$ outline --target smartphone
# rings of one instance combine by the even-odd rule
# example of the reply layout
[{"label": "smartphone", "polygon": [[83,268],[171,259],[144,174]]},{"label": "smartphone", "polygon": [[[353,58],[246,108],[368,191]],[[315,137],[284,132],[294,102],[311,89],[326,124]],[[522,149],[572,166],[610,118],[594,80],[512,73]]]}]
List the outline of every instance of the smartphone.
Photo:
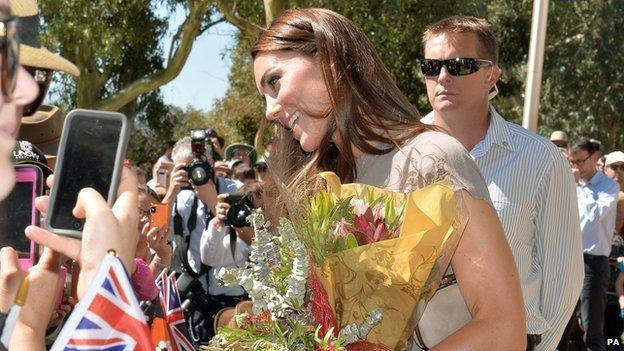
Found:
[{"label": "smartphone", "polygon": [[0,247],[11,246],[17,251],[19,263],[23,269],[28,269],[37,263],[39,256],[38,246],[25,236],[25,228],[30,225],[39,225],[40,219],[40,215],[34,205],[34,199],[38,196],[42,196],[43,186],[43,175],[41,170],[38,166],[32,165],[15,165],[16,183],[12,191],[6,199],[0,203]]},{"label": "smartphone", "polygon": [[153,228],[153,227],[166,228],[169,224],[169,217],[170,213],[168,204],[160,203],[152,203],[150,209],[150,227]]},{"label": "smartphone", "polygon": [[168,188],[169,184],[169,177],[172,170],[174,166],[174,164],[170,162],[161,162],[160,167],[157,171],[156,177],[156,183],[166,188]]},{"label": "smartphone", "polygon": [[130,132],[126,116],[120,113],[78,109],[70,112],[65,120],[61,136],[56,164],[55,182],[52,188],[47,213],[47,217],[43,224],[49,229],[57,234],[80,238],[85,221],[73,216],[72,211],[75,206],[80,190],[87,187],[95,188],[108,202],[111,207],[115,200]]}]

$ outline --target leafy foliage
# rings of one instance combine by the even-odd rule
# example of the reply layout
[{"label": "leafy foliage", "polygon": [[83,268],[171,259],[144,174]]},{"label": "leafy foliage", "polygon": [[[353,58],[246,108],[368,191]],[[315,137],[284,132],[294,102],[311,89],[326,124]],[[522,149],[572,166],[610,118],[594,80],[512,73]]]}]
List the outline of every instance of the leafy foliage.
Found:
[{"label": "leafy foliage", "polygon": [[[624,70],[618,69],[624,62],[624,32],[615,28],[624,28],[624,3],[616,0],[601,1],[591,0],[550,2],[540,112],[539,132],[546,136],[555,129],[565,130],[572,140],[583,135],[600,139],[609,148],[624,147],[624,120],[618,116],[624,107]],[[519,123],[522,116],[533,1],[500,0],[484,1],[445,0],[360,1],[322,0],[289,1],[290,7],[320,7],[332,9],[353,20],[371,40],[401,89],[422,113],[430,110],[422,77],[417,59],[422,57],[421,34],[426,25],[449,16],[459,14],[488,18],[501,44],[500,63],[503,73],[498,84],[500,94],[493,102],[501,114],[510,120]],[[231,85],[223,101],[245,96],[255,101],[247,107],[259,109],[253,113],[246,109],[246,114],[262,116],[263,103],[255,97],[247,48],[255,37],[239,35],[236,47],[232,49],[233,63],[230,79]],[[237,1],[239,15],[256,23],[262,23],[258,1]]]}]

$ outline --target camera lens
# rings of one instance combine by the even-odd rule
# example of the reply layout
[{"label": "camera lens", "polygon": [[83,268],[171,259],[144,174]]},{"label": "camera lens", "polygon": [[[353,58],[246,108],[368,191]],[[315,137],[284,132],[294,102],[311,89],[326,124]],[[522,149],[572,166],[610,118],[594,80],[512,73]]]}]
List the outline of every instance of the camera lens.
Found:
[{"label": "camera lens", "polygon": [[72,222],[72,228],[76,230],[81,230],[82,228],[82,221],[75,219]]},{"label": "camera lens", "polygon": [[209,180],[214,178],[214,171],[210,165],[206,162],[199,158],[197,158],[187,167],[188,176],[191,181],[194,185],[202,185],[206,184]]}]

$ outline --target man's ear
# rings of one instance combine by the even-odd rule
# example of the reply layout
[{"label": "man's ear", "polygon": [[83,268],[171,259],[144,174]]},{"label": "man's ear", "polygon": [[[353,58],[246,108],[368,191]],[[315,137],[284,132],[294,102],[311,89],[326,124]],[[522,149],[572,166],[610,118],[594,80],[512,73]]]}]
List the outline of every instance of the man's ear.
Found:
[{"label": "man's ear", "polygon": [[501,71],[498,65],[494,65],[490,70],[489,74],[488,74],[486,82],[490,87],[491,88],[495,85],[499,78],[501,73]]}]

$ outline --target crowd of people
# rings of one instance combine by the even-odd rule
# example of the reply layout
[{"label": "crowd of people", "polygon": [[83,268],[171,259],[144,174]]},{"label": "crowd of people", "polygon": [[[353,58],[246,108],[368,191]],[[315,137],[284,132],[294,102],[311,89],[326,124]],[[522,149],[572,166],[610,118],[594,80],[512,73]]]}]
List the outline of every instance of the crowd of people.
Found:
[{"label": "crowd of people", "polygon": [[[9,348],[43,349],[52,343],[77,302],[83,297],[104,255],[112,248],[129,272],[135,294],[152,320],[163,313],[155,302],[159,293],[155,280],[165,268],[178,274],[178,288],[193,344],[200,346],[215,336],[215,315],[249,298],[242,287],[221,287],[214,274],[222,267],[246,267],[255,233],[244,219],[254,207],[276,217],[285,212],[284,196],[313,180],[320,171],[334,171],[342,182],[356,182],[405,193],[445,179],[463,200],[468,220],[447,274],[457,292],[452,298],[433,295],[414,334],[412,349],[531,350],[568,350],[572,344],[579,318],[586,350],[604,350],[607,338],[620,339],[624,314],[624,243],[621,236],[624,219],[624,153],[618,150],[605,154],[598,141],[583,138],[568,147],[566,134],[557,130],[549,140],[504,119],[492,105],[501,71],[498,65],[499,44],[487,20],[466,16],[451,17],[429,25],[423,33],[421,67],[432,112],[422,117],[399,89],[370,42],[349,19],[325,9],[286,10],[260,36],[251,51],[256,86],[266,102],[266,118],[279,126],[269,153],[262,156],[248,143],[226,143],[213,128],[189,131],[189,136],[168,144],[149,175],[127,159],[114,206],[89,187],[81,191],[73,214],[86,220],[81,240],[55,234],[37,225],[26,228],[25,235],[45,249],[38,263],[28,272],[19,267],[17,252],[8,246],[0,250],[0,315],[5,332],[13,327]],[[41,105],[54,70],[78,76],[77,67],[41,47],[32,21],[15,22],[38,14],[35,0],[0,0],[0,20],[4,25],[0,117],[0,201],[7,196],[13,186],[13,164],[35,164],[51,176],[63,118],[57,107]],[[31,285],[16,322],[7,322],[25,282]],[[439,316],[462,311],[466,318],[457,325],[444,325]],[[37,197],[35,205],[45,219],[48,196]],[[55,306],[58,284],[68,284],[61,302]],[[62,269],[71,277],[57,284]],[[195,175],[194,167],[200,167],[206,176]],[[47,177],[47,187],[54,187],[54,177]],[[16,50],[20,36],[25,50]]]}]

